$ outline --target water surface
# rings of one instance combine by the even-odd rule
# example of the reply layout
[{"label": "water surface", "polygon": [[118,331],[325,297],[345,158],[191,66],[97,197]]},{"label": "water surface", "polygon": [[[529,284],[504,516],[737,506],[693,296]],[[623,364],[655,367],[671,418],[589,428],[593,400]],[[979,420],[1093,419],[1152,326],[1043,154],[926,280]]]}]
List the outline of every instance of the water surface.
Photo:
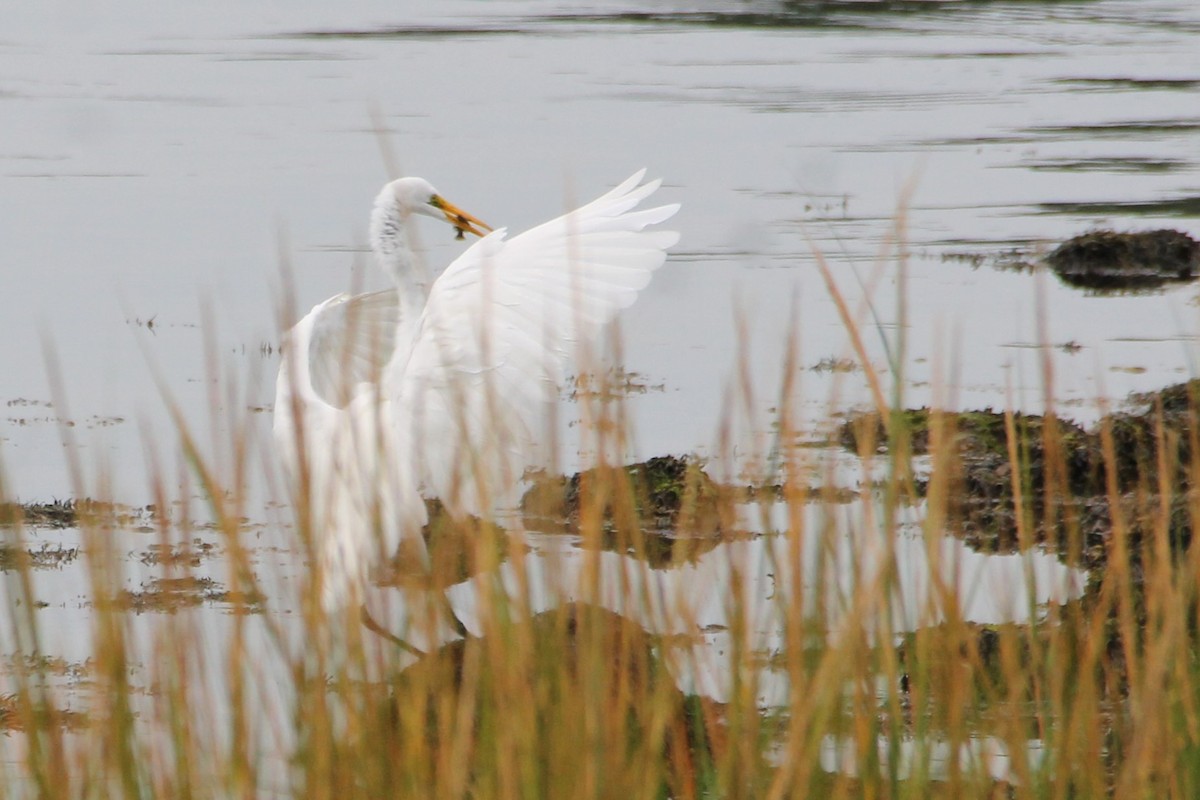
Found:
[{"label": "water surface", "polygon": [[[928,402],[938,373],[943,401],[961,406],[1041,403],[1037,342],[1081,344],[1073,356],[1055,352],[1056,395],[1075,415],[1089,417],[1095,398],[1160,386],[1189,376],[1196,323],[1190,287],[1148,297],[1088,298],[1046,280],[966,268],[945,256],[1048,246],[1092,227],[1188,227],[1196,215],[1200,15],[1183,2],[788,4],[459,3],[421,3],[403,14],[382,3],[256,11],[224,4],[184,13],[145,4],[129,19],[35,8],[11,11],[0,49],[2,214],[8,359],[0,377],[3,449],[11,490],[28,499],[71,495],[50,414],[21,404],[50,402],[43,343],[56,352],[85,461],[117,463],[121,494],[141,495],[139,426],[169,436],[154,372],[197,425],[208,426],[206,339],[217,367],[237,373],[251,388],[217,416],[268,406],[280,323],[281,250],[287,254],[299,310],[341,289],[380,283],[361,256],[368,203],[387,174],[370,121],[373,110],[384,120],[403,170],[428,177],[449,197],[492,223],[520,230],[596,194],[642,165],[668,180],[663,199],[682,202],[678,254],[622,322],[629,366],[666,389],[634,400],[640,455],[711,450],[725,387],[738,359],[736,309],[746,318],[761,410],[773,405],[786,332],[801,332],[801,367],[849,354],[845,333],[813,268],[812,247],[821,249],[854,305],[905,200],[909,308],[905,370],[911,403]],[[898,273],[892,265],[874,297],[877,317],[863,323],[894,335]],[[812,420],[825,416],[832,377],[809,371],[802,386]],[[425,230],[429,261],[444,265],[461,247],[439,230]],[[838,405],[863,402],[862,381],[842,378]],[[1034,323],[1038,297],[1049,311],[1044,335]],[[867,332],[874,359],[886,363],[879,337]]]}]

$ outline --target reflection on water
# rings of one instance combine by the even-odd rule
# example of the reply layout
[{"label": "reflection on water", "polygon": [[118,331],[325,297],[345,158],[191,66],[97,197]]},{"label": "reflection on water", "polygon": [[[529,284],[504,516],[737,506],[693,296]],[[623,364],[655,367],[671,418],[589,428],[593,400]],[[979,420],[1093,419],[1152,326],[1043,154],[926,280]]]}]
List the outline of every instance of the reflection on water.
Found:
[{"label": "reflection on water", "polygon": [[[443,589],[449,610],[433,636],[417,614],[428,612],[427,598],[395,587],[376,587],[369,598],[370,612],[384,628],[426,654],[485,631],[481,617],[499,589],[532,616],[573,606],[605,610],[650,635],[656,654],[681,692],[728,703],[737,670],[755,683],[757,704],[765,710],[785,708],[793,698],[784,667],[785,619],[798,608],[809,622],[814,647],[856,639],[901,641],[907,633],[953,618],[986,625],[1042,619],[1053,606],[1080,597],[1087,575],[1039,551],[1009,555],[980,555],[950,537],[925,538],[917,506],[894,540],[881,538],[876,508],[855,504],[806,506],[800,522],[806,533],[798,542],[779,532],[716,543],[690,561],[659,569],[628,554],[581,549],[577,536],[527,533],[525,555]],[[260,682],[255,692],[242,699],[266,725],[289,726],[278,716],[290,708],[293,679],[288,659],[302,653],[310,636],[299,604],[311,578],[308,565],[296,555],[291,529],[248,526],[242,535],[262,595],[235,595],[236,579],[228,573],[227,540],[216,531],[195,526],[179,541],[165,542],[141,518],[103,530],[106,544],[120,561],[121,576],[110,588],[130,641],[128,675],[142,712],[151,720],[163,665],[155,654],[184,630],[207,652],[225,653],[241,628]],[[87,708],[97,680],[94,644],[96,603],[88,559],[78,557],[86,542],[78,529],[36,528],[19,544],[32,555],[32,598],[41,637],[40,655],[58,665],[52,675],[65,708]],[[203,676],[204,715],[219,729],[232,712],[221,668]],[[778,505],[741,507],[739,529],[783,530],[787,509]],[[16,532],[7,528],[9,558],[0,560],[0,578],[11,599],[23,597],[12,568]],[[283,766],[291,742],[284,735],[265,756],[267,774]],[[15,643],[17,615],[0,614],[0,642]],[[886,587],[886,596],[866,608],[854,605],[875,586]],[[25,744],[20,736],[4,747],[6,757],[15,758]],[[298,650],[281,653],[273,626]],[[419,659],[396,653],[400,667]],[[737,660],[746,647],[751,658]]]},{"label": "reflection on water", "polygon": [[[853,505],[808,508],[797,551],[787,535],[767,535],[748,540],[721,543],[691,561],[657,570],[624,553],[584,551],[560,537],[533,535],[529,540],[535,549],[518,564],[504,563],[498,569],[447,588],[445,593],[455,617],[471,635],[481,635],[480,607],[498,586],[516,603],[525,601],[532,616],[573,604],[592,605],[621,616],[653,635],[672,638],[663,655],[681,691],[727,703],[737,665],[732,630],[747,630],[746,646],[761,657],[758,700],[765,708],[788,705],[787,676],[769,666],[785,645],[784,625],[789,611],[799,610],[830,642],[864,633],[869,640],[903,635],[953,618],[988,625],[1041,619],[1047,608],[1082,596],[1086,572],[1063,565],[1055,556],[1037,551],[1006,555],[977,553],[949,535],[927,540],[915,515],[892,543],[881,538],[876,518]],[[411,616],[404,592],[388,587],[374,590],[367,603],[371,614],[382,626],[424,653],[461,638],[451,620],[444,620],[433,636]],[[879,586],[889,599],[875,607],[861,608],[853,599],[869,594]],[[758,510],[747,507],[747,520],[758,515]],[[742,619],[731,618],[731,608],[738,608]],[[591,570],[597,570],[598,582],[590,583]],[[772,509],[786,517],[787,508]]]},{"label": "reflection on water", "polygon": [[[924,776],[933,781],[945,781],[952,771],[969,772],[983,766],[982,772],[997,781],[1020,785],[1014,776],[1013,757],[1009,745],[996,737],[973,737],[956,748],[944,743],[920,743],[910,738],[895,742],[881,738],[878,743],[877,755],[880,774],[889,774],[892,769],[898,780],[907,780],[911,777]],[[861,769],[858,746],[849,740],[828,736],[823,739],[820,756],[821,765],[824,770],[858,777]],[[1026,751],[1021,756],[1026,771],[1039,769],[1046,756],[1041,740],[1029,740]]]},{"label": "reflection on water", "polygon": [[[778,532],[719,543],[690,561],[659,569],[628,554],[581,549],[575,536],[527,533],[525,555],[441,590],[443,615],[430,633],[428,597],[412,587],[378,586],[371,590],[367,609],[386,635],[374,643],[391,649],[387,636],[399,636],[410,650],[386,659],[402,668],[472,637],[484,636],[486,607],[495,608],[498,590],[532,617],[567,608],[604,610],[643,631],[680,692],[725,704],[738,681],[750,681],[761,710],[785,710],[793,700],[783,655],[787,614],[802,611],[815,647],[856,640],[901,642],[907,634],[952,618],[985,625],[1043,620],[1053,607],[1081,596],[1087,575],[1040,551],[1002,555],[976,553],[952,537],[923,535],[917,507],[892,542],[880,537],[876,509],[856,504],[805,507],[800,541]],[[290,531],[264,529],[247,538],[255,571],[266,596],[244,597],[229,593],[221,537],[199,530],[192,539],[166,548],[135,528],[106,531],[117,553],[128,553],[115,599],[124,611],[131,649],[129,677],[150,720],[159,670],[154,653],[181,630],[189,630],[213,652],[224,652],[239,626],[248,626],[246,662],[256,664],[257,690],[240,700],[265,724],[286,732],[293,687],[292,668],[266,631],[276,625],[302,653],[309,636],[296,592],[309,585],[308,567],[285,549]],[[63,665],[54,675],[66,707],[86,707],[93,680],[94,599],[88,595],[88,565],[73,555],[82,544],[77,529],[33,531],[31,552],[70,552],[73,557],[37,562],[32,574],[44,655]],[[232,713],[221,669],[204,676],[205,715],[218,726]],[[992,775],[1005,776],[1005,749],[993,740],[979,738],[955,756],[962,761],[985,758]],[[830,738],[823,742],[820,763],[827,770],[856,774],[852,746]],[[284,735],[263,752],[265,774],[283,774],[291,742]],[[744,506],[740,517],[749,526],[787,517],[777,504],[766,509]],[[15,642],[12,615],[1,615],[0,641]],[[899,744],[900,772],[908,769],[910,742]],[[932,776],[948,767],[933,747]],[[888,686],[881,675],[878,690],[882,699],[903,688]],[[5,749],[11,759],[24,745],[19,737]],[[861,605],[875,590],[883,594],[877,602]]]}]

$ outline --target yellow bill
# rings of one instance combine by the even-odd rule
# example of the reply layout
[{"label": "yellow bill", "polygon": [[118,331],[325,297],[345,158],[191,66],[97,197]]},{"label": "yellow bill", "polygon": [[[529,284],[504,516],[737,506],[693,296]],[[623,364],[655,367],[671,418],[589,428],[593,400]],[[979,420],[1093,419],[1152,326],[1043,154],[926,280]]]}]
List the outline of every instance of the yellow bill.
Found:
[{"label": "yellow bill", "polygon": [[476,217],[466,212],[436,194],[429,202],[444,214],[446,219],[457,230],[457,239],[462,239],[465,232],[481,237],[485,235],[487,231],[491,231],[492,227]]}]

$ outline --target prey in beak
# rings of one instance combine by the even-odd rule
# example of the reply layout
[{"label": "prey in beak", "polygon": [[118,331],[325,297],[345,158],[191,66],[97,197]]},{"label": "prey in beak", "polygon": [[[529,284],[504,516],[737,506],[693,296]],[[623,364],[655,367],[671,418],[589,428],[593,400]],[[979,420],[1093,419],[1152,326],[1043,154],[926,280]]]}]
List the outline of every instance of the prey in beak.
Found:
[{"label": "prey in beak", "polygon": [[464,238],[464,233],[470,233],[480,237],[485,236],[487,231],[491,231],[492,227],[476,217],[460,209],[436,194],[429,202],[434,207],[441,211],[447,220],[456,229],[456,239],[460,240]]}]

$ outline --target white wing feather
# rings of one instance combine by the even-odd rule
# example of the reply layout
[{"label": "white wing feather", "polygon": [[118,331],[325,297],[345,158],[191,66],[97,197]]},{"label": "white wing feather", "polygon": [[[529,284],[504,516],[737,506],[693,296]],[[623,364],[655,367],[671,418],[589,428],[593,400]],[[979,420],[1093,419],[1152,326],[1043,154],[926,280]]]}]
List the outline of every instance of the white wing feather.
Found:
[{"label": "white wing feather", "polygon": [[346,407],[358,384],[379,382],[384,367],[392,358],[400,316],[396,289],[389,289],[355,296],[340,295],[320,305],[313,324],[307,352],[312,388],[321,399],[338,408]]},{"label": "white wing feather", "polygon": [[643,170],[593,202],[508,240],[501,229],[483,238],[452,263],[433,286],[410,355],[398,354],[386,373],[389,400],[424,483],[452,509],[481,512],[519,478],[538,439],[547,404],[555,400],[568,361],[581,342],[595,341],[603,325],[633,301],[665,259],[665,250],[678,240],[677,232],[644,230],[676,214],[678,204],[635,211],[637,205],[660,186],[659,180],[640,185]]}]

